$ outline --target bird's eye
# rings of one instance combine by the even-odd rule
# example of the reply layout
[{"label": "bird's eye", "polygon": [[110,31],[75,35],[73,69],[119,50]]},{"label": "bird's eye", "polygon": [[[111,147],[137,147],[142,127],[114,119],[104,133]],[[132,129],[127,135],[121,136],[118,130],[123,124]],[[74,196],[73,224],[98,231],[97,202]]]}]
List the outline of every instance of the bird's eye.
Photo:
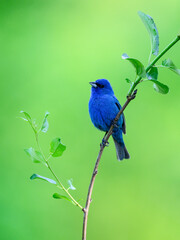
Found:
[{"label": "bird's eye", "polygon": [[102,84],[96,83],[96,85],[100,88],[104,88],[104,85]]}]

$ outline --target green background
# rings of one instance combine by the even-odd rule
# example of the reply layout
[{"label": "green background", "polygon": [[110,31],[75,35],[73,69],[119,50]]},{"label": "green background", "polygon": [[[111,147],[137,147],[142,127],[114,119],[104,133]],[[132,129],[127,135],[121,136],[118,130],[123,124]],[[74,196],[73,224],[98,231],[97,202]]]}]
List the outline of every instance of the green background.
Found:
[{"label": "green background", "polygon": [[[160,36],[160,51],[175,38],[180,29],[180,0],[162,1],[142,1],[94,0],[90,1],[80,0],[66,0],[62,1],[52,0],[13,0],[0,0],[0,39],[1,115],[0,119],[1,133],[1,168],[0,181],[1,185],[0,210],[0,236],[2,240],[40,239],[45,240],[50,239],[77,240],[81,239],[83,213],[67,201],[53,199],[52,194],[57,191],[53,185],[40,181],[30,181],[29,177],[34,173],[48,177],[52,177],[46,168],[39,164],[33,164],[22,149],[30,147],[36,147],[33,133],[28,124],[18,118],[20,110],[26,111],[41,124],[44,113],[48,110],[51,114],[49,118],[50,127],[47,134],[42,133],[40,140],[45,153],[49,152],[49,143],[53,137],[61,137],[63,142],[67,147],[63,157],[51,160],[52,167],[61,180],[66,184],[68,179],[73,178],[73,182],[77,189],[72,195],[77,199],[82,198],[81,204],[84,205],[90,179],[103,133],[94,128],[90,120],[88,112],[88,104],[90,93],[90,87],[88,82],[101,78],[109,79],[118,98],[123,105],[129,86],[124,79],[127,77],[133,80],[135,75],[133,67],[126,61],[121,60],[121,54],[125,52],[131,56],[140,59],[146,66],[150,48],[150,42],[148,34],[136,12],[140,10],[152,16],[156,23]],[[155,92],[150,81],[139,86],[138,96],[135,101],[131,103],[125,112],[128,133],[124,138],[132,159],[120,162],[116,160],[115,148],[111,139],[109,147],[105,149],[99,169],[95,184],[88,222],[88,239],[119,240],[167,240],[171,239],[176,240],[180,238],[180,98],[180,77],[168,70],[159,70],[159,81],[169,85],[170,91],[168,95],[162,95]],[[173,60],[176,65],[180,67],[180,42],[165,55]]]}]

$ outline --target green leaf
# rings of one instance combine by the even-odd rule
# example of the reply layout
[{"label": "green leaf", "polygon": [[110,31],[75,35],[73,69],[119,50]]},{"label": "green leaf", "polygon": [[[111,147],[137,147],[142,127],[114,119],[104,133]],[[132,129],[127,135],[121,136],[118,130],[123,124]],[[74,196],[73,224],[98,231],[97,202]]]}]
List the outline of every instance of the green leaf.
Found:
[{"label": "green leaf", "polygon": [[34,120],[33,122],[30,116],[27,112],[23,111],[20,111],[20,113],[23,113],[25,117],[24,118],[20,118],[28,122],[30,123],[28,124],[30,124],[32,128],[36,135],[37,133],[36,127],[37,127]]},{"label": "green leaf", "polygon": [[52,184],[56,184],[56,182],[54,180],[41,176],[37,174],[33,174],[30,178],[31,180],[38,179],[48,182]]},{"label": "green leaf", "polygon": [[154,83],[153,86],[156,92],[157,91],[159,93],[163,94],[167,94],[169,91],[169,87],[168,86],[161,83],[161,82],[154,80],[150,80]]},{"label": "green leaf", "polygon": [[26,121],[32,122],[32,120],[30,116],[27,112],[24,111],[20,111],[20,113],[23,113],[25,117],[26,118],[21,118],[24,119]]},{"label": "green leaf", "polygon": [[53,196],[53,198],[58,199],[63,199],[69,201],[74,204],[74,202],[69,198],[65,196],[61,195],[58,193],[54,193]]},{"label": "green leaf", "polygon": [[74,190],[75,190],[77,189],[73,186],[72,181],[74,180],[71,179],[69,180],[68,181],[69,189]]},{"label": "green leaf", "polygon": [[177,69],[177,68],[174,64],[171,59],[164,59],[166,60],[162,61],[162,66],[169,68],[170,70],[178,74],[179,76],[180,74],[180,69]]},{"label": "green leaf", "polygon": [[138,15],[139,15],[141,19],[149,33],[151,41],[151,46],[152,52],[151,50],[152,54],[153,54],[157,56],[159,51],[159,36],[157,28],[152,17],[140,11],[138,11]]},{"label": "green leaf", "polygon": [[148,79],[151,80],[157,80],[158,76],[158,71],[157,67],[152,67],[148,73],[146,74]]},{"label": "green leaf", "polygon": [[145,69],[143,65],[139,60],[132,58],[130,58],[125,52],[122,56],[122,59],[128,60],[135,68],[136,70],[136,74],[141,77],[144,78],[142,77],[146,77],[146,73]]},{"label": "green leaf", "polygon": [[49,112],[46,112],[45,115],[45,117],[44,117],[41,129],[42,132],[46,133],[47,132],[49,127],[49,122],[48,124],[47,118],[49,114]]},{"label": "green leaf", "polygon": [[125,79],[127,83],[132,84],[132,81],[129,79],[127,78]]},{"label": "green leaf", "polygon": [[24,149],[24,150],[34,163],[37,163],[44,162],[44,159],[41,153],[37,151],[36,151],[31,147],[32,148]]},{"label": "green leaf", "polygon": [[66,146],[61,143],[61,139],[60,138],[57,138],[53,139],[50,145],[50,151],[53,157],[58,157],[62,155],[66,148]]}]

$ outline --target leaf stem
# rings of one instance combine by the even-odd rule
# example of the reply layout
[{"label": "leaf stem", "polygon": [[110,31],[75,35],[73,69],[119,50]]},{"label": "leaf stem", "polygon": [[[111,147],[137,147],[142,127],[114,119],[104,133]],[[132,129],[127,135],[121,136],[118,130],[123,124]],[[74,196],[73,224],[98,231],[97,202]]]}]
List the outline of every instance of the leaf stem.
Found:
[{"label": "leaf stem", "polygon": [[[161,57],[170,49],[180,40],[180,35],[179,35],[167,46],[166,47],[151,63],[147,66],[145,70],[146,70],[147,73]],[[138,77],[137,79],[131,87],[128,93],[128,96],[131,96],[133,92],[136,87],[140,82],[142,78],[143,77]]]},{"label": "leaf stem", "polygon": [[48,161],[46,161],[48,169],[49,169],[56,180],[61,188],[62,188],[62,191],[63,189],[66,193],[71,199],[74,203],[74,204],[80,208],[81,208],[82,211],[83,209],[83,208],[72,196],[68,191],[63,185],[58,178],[52,169]]},{"label": "leaf stem", "polygon": [[39,143],[39,136],[37,132],[35,134],[37,146],[38,146],[39,150],[41,153],[43,157],[45,162],[47,162],[46,158],[43,152]]},{"label": "leaf stem", "polygon": [[75,205],[78,206],[82,211],[83,209],[83,208],[72,196],[69,192],[60,181],[57,176],[52,169],[48,161],[50,159],[51,155],[49,155],[49,156],[46,160],[46,158],[43,152],[39,143],[39,137],[37,131],[35,134],[37,145],[46,163],[46,165],[56,180],[59,185],[59,186],[62,190],[66,192],[66,193],[70,198]]}]

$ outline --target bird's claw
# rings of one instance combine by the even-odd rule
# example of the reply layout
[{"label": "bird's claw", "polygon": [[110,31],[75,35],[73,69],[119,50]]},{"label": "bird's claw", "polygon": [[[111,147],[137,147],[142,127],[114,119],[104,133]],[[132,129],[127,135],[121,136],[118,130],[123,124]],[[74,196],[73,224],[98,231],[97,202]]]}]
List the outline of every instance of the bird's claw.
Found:
[{"label": "bird's claw", "polygon": [[129,100],[133,100],[136,96],[137,92],[137,89],[135,89],[135,90],[131,96],[127,96],[127,97]]},{"label": "bird's claw", "polygon": [[117,121],[113,120],[112,123],[112,124],[115,128],[119,128],[118,124],[117,126]]},{"label": "bird's claw", "polygon": [[100,145],[102,147],[108,147],[109,145],[109,143],[110,142],[106,141],[103,137],[102,142]]}]

